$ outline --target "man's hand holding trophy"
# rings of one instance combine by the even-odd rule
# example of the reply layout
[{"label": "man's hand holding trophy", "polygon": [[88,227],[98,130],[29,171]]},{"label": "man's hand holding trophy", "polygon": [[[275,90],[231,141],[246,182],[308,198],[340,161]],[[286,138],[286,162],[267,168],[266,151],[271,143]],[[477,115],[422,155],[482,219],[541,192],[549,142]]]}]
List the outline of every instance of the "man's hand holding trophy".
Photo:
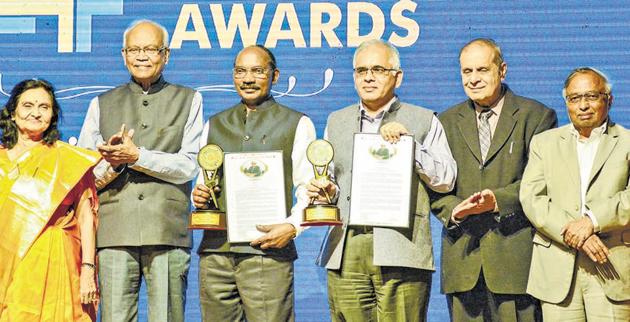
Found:
[{"label": "man's hand holding trophy", "polygon": [[307,186],[307,193],[310,198],[310,204],[304,209],[302,226],[341,225],[340,214],[339,210],[332,202],[337,190],[336,185],[330,180],[329,171],[329,165],[333,159],[334,153],[332,145],[327,140],[315,140],[307,147],[307,158],[312,165],[315,177]]},{"label": "man's hand holding trophy", "polygon": [[218,145],[212,144],[208,144],[199,151],[197,159],[204,177],[204,184],[198,184],[193,191],[193,203],[196,209],[192,212],[190,222],[189,229],[222,230],[226,230],[226,221],[225,212],[221,211],[216,193],[219,189],[219,180],[218,171],[223,163],[223,151]]}]

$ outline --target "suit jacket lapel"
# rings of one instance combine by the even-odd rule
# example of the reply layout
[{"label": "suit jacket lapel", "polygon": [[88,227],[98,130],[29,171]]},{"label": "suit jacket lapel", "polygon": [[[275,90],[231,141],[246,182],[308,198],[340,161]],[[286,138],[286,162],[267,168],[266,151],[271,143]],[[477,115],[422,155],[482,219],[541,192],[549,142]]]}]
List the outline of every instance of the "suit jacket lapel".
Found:
[{"label": "suit jacket lapel", "polygon": [[600,171],[606,161],[609,157],[617,143],[618,139],[618,134],[615,128],[613,122],[608,126],[607,133],[603,134],[600,141],[589,177],[589,188],[597,173]]},{"label": "suit jacket lapel", "polygon": [[458,126],[461,136],[467,145],[469,149],[473,155],[480,163],[482,162],[479,139],[475,110],[472,101],[468,99],[468,104],[464,107],[460,109],[459,114]]},{"label": "suit jacket lapel", "polygon": [[576,144],[577,144],[575,136],[571,134],[571,125],[567,125],[563,131],[560,136],[561,141],[559,143],[558,150],[560,157],[564,164],[564,166],[568,172],[568,176],[575,186],[580,187],[580,175],[578,161]]},{"label": "suit jacket lapel", "polygon": [[515,126],[517,121],[515,116],[518,111],[518,107],[514,104],[511,90],[506,90],[503,107],[493,136],[491,142],[486,159],[489,160],[505,145],[511,134]]}]

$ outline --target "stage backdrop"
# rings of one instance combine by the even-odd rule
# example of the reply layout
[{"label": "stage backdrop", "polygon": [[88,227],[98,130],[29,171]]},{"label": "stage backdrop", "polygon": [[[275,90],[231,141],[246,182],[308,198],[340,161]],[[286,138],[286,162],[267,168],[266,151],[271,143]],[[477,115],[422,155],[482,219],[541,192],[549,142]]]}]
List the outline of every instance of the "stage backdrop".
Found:
[{"label": "stage backdrop", "polygon": [[[72,141],[78,135],[90,98],[129,80],[121,55],[123,30],[134,20],[151,19],[163,24],[171,35],[171,58],[165,72],[167,80],[194,88],[203,93],[205,118],[236,103],[238,98],[231,86],[231,70],[234,57],[243,46],[258,43],[269,47],[275,53],[281,73],[273,94],[278,101],[305,113],[312,118],[321,138],[327,115],[332,111],[357,101],[352,80],[352,52],[362,40],[379,37],[390,41],[400,49],[404,79],[398,93],[402,100],[440,112],[465,98],[460,82],[458,66],[458,51],[463,44],[476,37],[491,37],[501,45],[508,67],[507,82],[516,93],[536,99],[558,110],[561,125],[568,122],[561,94],[564,79],[571,69],[585,65],[597,67],[608,74],[613,83],[614,102],[611,115],[619,123],[628,126],[630,55],[630,3],[623,1],[340,1],[244,1],[88,0],[0,0],[0,103],[4,104],[12,86],[25,78],[43,78],[55,84],[63,111],[63,139]],[[295,284],[297,321],[328,321],[325,271],[314,266],[314,262],[324,231],[322,227],[308,230],[298,238],[299,259],[296,263]],[[199,321],[197,273],[197,259],[194,255],[189,277],[187,321]],[[430,303],[430,321],[448,321],[444,296],[440,294],[439,273],[435,273]],[[440,226],[433,221],[434,248],[439,272]],[[146,321],[146,302],[143,297],[140,314],[140,321]],[[195,234],[195,248],[200,240]]]}]

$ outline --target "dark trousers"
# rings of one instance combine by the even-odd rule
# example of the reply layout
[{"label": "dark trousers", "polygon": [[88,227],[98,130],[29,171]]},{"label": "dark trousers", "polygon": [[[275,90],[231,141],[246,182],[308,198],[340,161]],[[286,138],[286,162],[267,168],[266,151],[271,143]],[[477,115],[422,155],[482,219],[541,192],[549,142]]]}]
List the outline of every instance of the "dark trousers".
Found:
[{"label": "dark trousers", "polygon": [[527,294],[497,294],[492,292],[487,288],[483,274],[481,273],[477,283],[474,288],[469,291],[447,294],[447,299],[450,317],[452,322],[469,322],[473,321],[486,322],[490,321],[503,322],[537,322],[542,321],[541,309],[539,301]]}]

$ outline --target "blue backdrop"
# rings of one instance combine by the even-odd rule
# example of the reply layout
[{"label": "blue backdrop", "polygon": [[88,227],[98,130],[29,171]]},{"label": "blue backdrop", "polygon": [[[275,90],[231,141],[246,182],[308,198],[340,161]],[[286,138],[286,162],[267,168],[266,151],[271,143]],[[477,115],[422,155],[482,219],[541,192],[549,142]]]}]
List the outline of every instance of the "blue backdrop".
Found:
[{"label": "blue backdrop", "polygon": [[[491,37],[501,45],[508,67],[507,82],[516,93],[539,100],[558,111],[560,124],[568,123],[561,92],[564,79],[572,68],[585,65],[597,67],[607,73],[613,83],[614,102],[610,117],[628,127],[630,48],[630,1],[378,1],[263,1],[242,3],[237,1],[75,0],[44,1],[40,0],[0,0],[0,103],[4,103],[12,86],[24,78],[45,78],[56,85],[64,114],[62,129],[65,141],[78,134],[90,99],[108,89],[128,81],[129,77],[120,54],[123,30],[134,20],[147,18],[163,24],[172,35],[171,58],[165,73],[167,80],[195,88],[203,93],[205,118],[237,102],[238,98],[231,86],[231,67],[235,54],[246,44],[259,43],[268,45],[276,55],[281,73],[280,81],[274,88],[278,101],[306,113],[312,118],[321,138],[327,115],[332,111],[357,101],[352,81],[352,55],[354,48],[365,37],[380,37],[390,40],[400,48],[404,80],[398,93],[403,100],[440,112],[465,98],[460,82],[457,57],[459,48],[474,37]],[[315,227],[298,238],[299,259],[296,263],[296,308],[298,321],[327,321],[325,272],[313,264],[325,230]],[[187,309],[187,321],[200,321],[197,291],[197,259],[195,255],[191,267]],[[435,273],[430,305],[430,321],[448,321],[444,296],[439,294],[439,273]],[[439,267],[439,225],[433,221],[433,239]],[[147,320],[143,299],[140,314],[141,321]],[[195,247],[200,237],[195,234]]]}]

